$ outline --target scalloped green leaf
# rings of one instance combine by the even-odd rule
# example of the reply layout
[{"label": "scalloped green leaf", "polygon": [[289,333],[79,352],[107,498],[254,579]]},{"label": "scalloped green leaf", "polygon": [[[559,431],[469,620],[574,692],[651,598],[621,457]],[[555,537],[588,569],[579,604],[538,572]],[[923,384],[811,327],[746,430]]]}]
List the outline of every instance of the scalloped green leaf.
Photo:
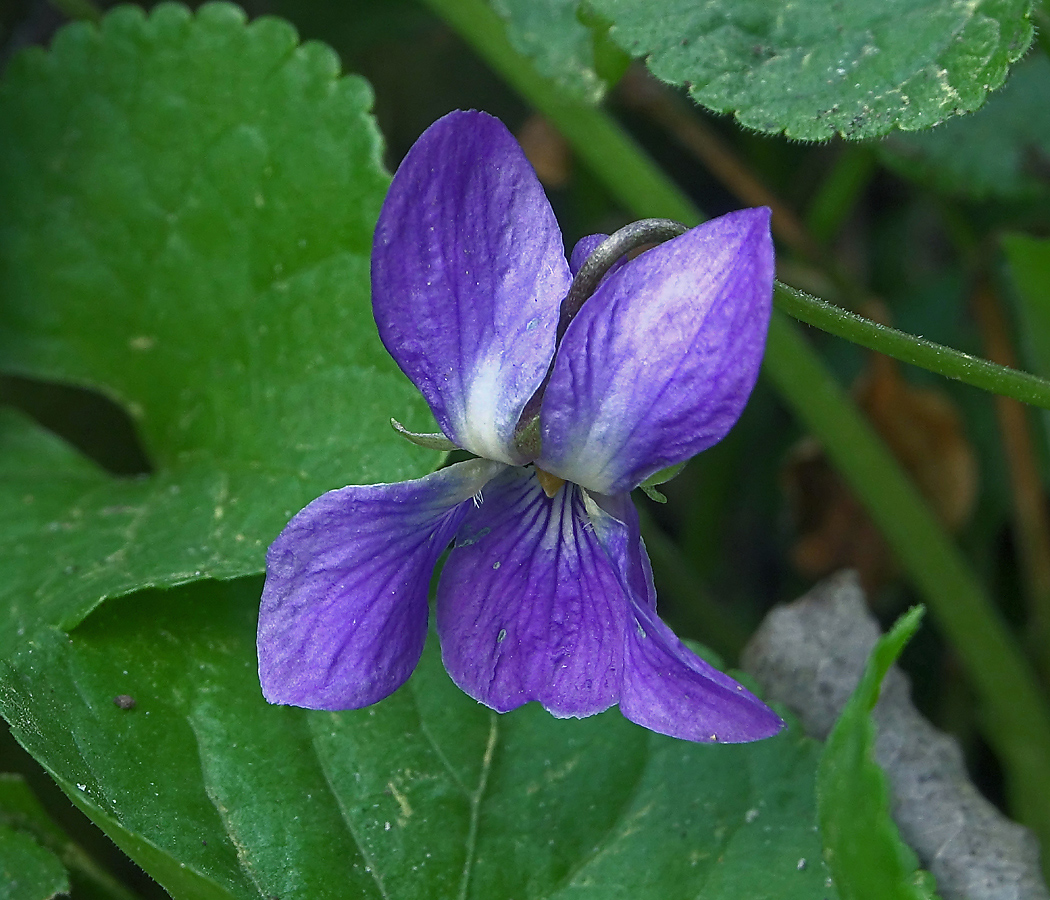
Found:
[{"label": "scalloped green leaf", "polygon": [[9,623],[0,644],[40,622],[72,626],[105,596],[205,577],[229,577],[262,571],[264,548],[293,513],[323,490],[349,483],[388,481],[423,474],[434,460],[390,431],[390,415],[420,431],[431,427],[424,403],[384,352],[371,319],[368,270],[372,231],[389,179],[381,164],[381,142],[370,113],[371,89],[360,77],[341,77],[335,53],[320,44],[299,45],[291,25],[269,17],[246,24],[244,13],[229,4],[206,4],[195,14],[176,4],[160,4],[147,16],[136,7],[117,8],[98,27],[78,23],[60,30],[50,50],[31,49],[11,61],[0,87],[0,367],[28,377],[90,386],[112,397],[132,415],[156,472],[145,479],[112,479],[15,417],[3,420],[0,468],[0,546],[5,559],[4,606]]},{"label": "scalloped green leaf", "polygon": [[[53,773],[71,797],[176,898],[414,898],[639,898],[723,900],[833,900],[817,834],[814,785],[819,746],[793,728],[770,740],[748,745],[695,745],[656,735],[628,722],[615,710],[584,720],[556,720],[534,704],[500,717],[460,692],[444,673],[436,640],[429,641],[419,668],[403,689],[364,711],[329,713],[268,706],[260,696],[253,652],[260,580],[250,578],[229,582],[203,582],[111,600],[70,633],[47,628],[22,645],[0,670],[0,700],[19,740]],[[133,708],[113,702],[119,694],[135,698]]]},{"label": "scalloped green leaf", "polygon": [[1046,113],[1047,98],[1050,94],[1050,62],[1044,54],[1037,52],[1017,65],[1005,87],[974,115],[949,121],[926,133],[893,135],[878,147],[882,160],[907,177],[949,193],[979,200],[1013,200],[1044,201],[1050,197],[1050,117]]},{"label": "scalloped green leaf", "polygon": [[507,21],[508,35],[518,51],[533,59],[537,69],[581,99],[598,99],[579,87],[593,69],[593,54],[580,23],[570,16],[574,6],[611,24],[609,37],[630,56],[645,58],[651,71],[664,82],[687,87],[695,100],[715,112],[733,114],[744,127],[804,140],[825,140],[837,135],[856,140],[882,136],[894,130],[918,131],[978,109],[1005,80],[1010,65],[1022,57],[1032,40],[1031,0],[926,0],[918,5],[897,0],[866,4],[827,3],[810,0],[780,8],[757,0],[699,5],[687,0],[666,0],[657,7],[644,0],[546,0],[542,7],[519,0],[489,0]]},{"label": "scalloped green leaf", "polygon": [[591,30],[577,17],[577,0],[491,0],[493,8],[507,23],[508,38],[518,51],[533,60],[538,71],[554,80],[569,96],[596,104],[604,96],[606,86],[596,69],[594,39]]},{"label": "scalloped green leaf", "polygon": [[885,775],[874,758],[875,726],[870,717],[879,696],[883,679],[919,626],[924,610],[917,606],[900,618],[894,627],[875,644],[858,685],[829,736],[821,756],[817,787],[825,858],[844,900],[936,900],[932,875],[919,869],[914,852],[902,841],[890,812],[889,791]]},{"label": "scalloped green leaf", "polygon": [[798,139],[823,140],[838,134],[850,139],[873,138],[895,129],[910,131],[928,128],[951,117],[976,110],[1006,78],[1008,67],[1023,55],[1033,37],[1030,0],[884,0],[868,3],[804,0],[786,5],[754,0],[698,4],[692,0],[664,0],[657,7],[647,0],[587,0],[588,6],[613,24],[609,36],[633,57],[645,57],[652,73],[665,82],[687,86],[694,100],[716,112],[734,114],[744,127]]}]

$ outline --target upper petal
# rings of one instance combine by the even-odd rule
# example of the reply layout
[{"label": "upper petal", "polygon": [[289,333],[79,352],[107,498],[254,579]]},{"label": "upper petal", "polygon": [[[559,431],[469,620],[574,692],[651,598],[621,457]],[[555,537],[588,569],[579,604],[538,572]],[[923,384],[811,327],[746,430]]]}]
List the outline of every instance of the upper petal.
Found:
[{"label": "upper petal", "polygon": [[502,713],[535,699],[556,716],[588,716],[610,707],[618,695],[627,607],[621,587],[584,514],[581,489],[567,484],[552,498],[547,498],[530,469],[507,469],[486,487],[481,506],[468,510],[439,582],[436,615],[445,666],[454,681],[469,695]]},{"label": "upper petal", "polygon": [[394,359],[425,396],[443,432],[460,446],[486,458],[522,463],[512,445],[512,434],[523,407],[541,383],[553,354],[559,307],[571,281],[558,224],[534,172],[516,141],[499,120],[482,113],[459,111],[438,120],[416,142],[397,171],[377,224],[372,259],[373,308],[381,338]]},{"label": "upper petal", "polygon": [[434,565],[460,523],[471,499],[503,465],[483,460],[474,460],[445,468],[422,479],[402,483],[347,487],[324,494],[295,516],[269,548],[257,639],[261,685],[267,701],[321,709],[360,708],[384,698],[407,680],[422,653],[428,622],[427,592]]},{"label": "upper petal", "polygon": [[629,601],[631,614],[625,642],[619,703],[623,716],[651,730],[690,741],[744,742],[770,737],[783,727],[783,721],[768,707],[725,673],[718,671],[686,648],[656,614],[651,572],[638,530],[637,514],[628,497],[598,498],[603,506],[588,497],[588,512],[597,538],[613,562]]},{"label": "upper petal", "polygon": [[709,222],[644,253],[604,281],[569,326],[559,348],[541,410],[542,455],[538,464],[549,472],[603,494],[616,494],[631,490],[656,471],[687,459],[720,440],[739,417],[757,378],[770,317],[774,267],[768,208],[742,210]]}]

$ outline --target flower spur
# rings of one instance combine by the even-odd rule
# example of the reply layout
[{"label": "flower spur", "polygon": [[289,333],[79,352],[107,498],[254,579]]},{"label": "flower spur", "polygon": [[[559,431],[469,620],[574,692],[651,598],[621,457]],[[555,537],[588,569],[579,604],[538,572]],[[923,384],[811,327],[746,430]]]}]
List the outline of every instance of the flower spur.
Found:
[{"label": "flower spur", "polygon": [[539,182],[517,143],[498,120],[478,112],[454,112],[432,125],[412,148],[395,175],[377,225],[372,258],[373,309],[380,336],[394,360],[425,396],[446,441],[478,456],[410,482],[348,487],[326,493],[295,516],[269,549],[258,636],[262,692],[270,702],[325,709],[357,708],[377,702],[405,683],[419,660],[428,628],[428,588],[439,556],[453,542],[437,587],[436,622],[445,668],[464,692],[501,713],[535,700],[560,718],[589,716],[618,703],[624,716],[655,731],[694,741],[748,741],[770,736],[783,726],[777,715],[744,688],[688,651],[657,616],[652,575],[629,492],[655,473],[684,461],[720,440],[739,416],[757,377],[771,308],[773,261],[768,209],[743,210],[704,224],[609,269],[590,296],[562,306],[575,275],[605,236],[582,239],[567,262],[559,229]]}]

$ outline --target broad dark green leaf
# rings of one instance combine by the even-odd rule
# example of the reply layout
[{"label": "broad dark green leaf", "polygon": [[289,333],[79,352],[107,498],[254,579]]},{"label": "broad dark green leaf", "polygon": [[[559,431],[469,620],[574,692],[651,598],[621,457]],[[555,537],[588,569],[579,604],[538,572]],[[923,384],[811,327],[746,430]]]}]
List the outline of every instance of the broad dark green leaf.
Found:
[{"label": "broad dark green leaf", "polygon": [[[668,83],[687,86],[693,98],[713,111],[733,114],[745,127],[811,141],[840,135],[855,140],[883,135],[894,129],[918,130],[981,107],[989,92],[1003,85],[1009,65],[1021,57],[1031,41],[1030,0],[885,0],[869,3],[828,3],[823,0],[806,0],[786,5],[757,0],[726,0],[702,4],[689,0],[589,0],[586,6],[613,24],[609,36],[630,55],[645,58],[652,73]],[[553,16],[545,24],[538,17],[530,27],[531,43],[516,39],[519,49],[536,57],[538,68],[548,73],[559,60],[544,49],[545,43],[560,41]],[[519,13],[509,30],[512,37],[526,27],[524,13]]]},{"label": "broad dark green leaf", "polygon": [[98,29],[77,25],[61,33],[51,51],[30,51],[13,64],[0,93],[0,294],[4,299],[0,359],[10,372],[95,386],[133,414],[157,471],[143,479],[115,480],[18,414],[0,417],[0,541],[6,564],[0,628],[0,708],[16,735],[78,805],[176,898],[573,897],[808,898],[829,896],[814,823],[815,745],[792,732],[748,747],[700,747],[649,734],[613,712],[582,722],[557,721],[536,707],[498,718],[452,687],[432,645],[408,686],[372,709],[337,715],[266,706],[259,693],[254,647],[260,580],[214,581],[261,569],[263,547],[293,511],[327,486],[418,475],[433,461],[389,432],[387,415],[426,430],[426,409],[378,346],[368,306],[367,257],[375,215],[387,183],[362,81],[338,78],[334,57],[319,46],[298,47],[288,26],[267,18],[250,25],[229,5],[204,6],[196,16],[166,4],[149,15],[121,8]]},{"label": "broad dark green leaf", "polygon": [[[626,721],[615,710],[584,721],[554,719],[534,705],[500,717],[459,692],[447,678],[432,640],[417,673],[401,691],[370,709],[345,713],[314,713],[266,705],[259,694],[253,648],[259,581],[203,582],[111,600],[70,633],[48,628],[18,650],[0,680],[15,734],[55,775],[70,795],[177,898],[300,898],[595,897],[808,899],[834,896],[821,861],[813,788],[819,746],[792,730],[769,741],[743,746],[693,745],[652,734]],[[134,709],[123,709],[113,702],[118,694],[134,697]]]},{"label": "broad dark green leaf", "polygon": [[906,176],[949,193],[976,199],[1050,200],[1050,117],[1046,113],[1047,98],[1050,94],[1050,61],[1043,53],[1035,53],[1017,65],[1005,87],[990,99],[987,105],[974,115],[950,121],[927,133],[910,135],[895,135],[878,147],[883,160]]},{"label": "broad dark green leaf", "polygon": [[290,25],[267,17],[246,26],[243,13],[228,4],[205,5],[196,15],[167,3],[146,16],[135,7],[118,8],[98,28],[77,23],[60,31],[49,51],[34,48],[11,61],[0,90],[0,368],[31,377],[94,386],[132,413],[156,471],[150,479],[118,480],[104,476],[22,423],[6,422],[1,538],[7,566],[2,591],[17,618],[32,599],[32,618],[71,625],[104,596],[206,576],[228,577],[261,570],[264,548],[291,514],[325,488],[422,474],[434,461],[392,434],[390,416],[427,431],[425,405],[383,352],[369,307],[368,261],[372,230],[388,180],[380,161],[380,140],[370,117],[371,89],[359,78],[339,76],[335,54],[317,43],[300,46]]},{"label": "broad dark green leaf", "polygon": [[919,625],[924,610],[918,606],[903,616],[873,649],[861,680],[842,712],[824,747],[818,774],[818,793],[825,858],[844,900],[932,900],[935,896],[932,876],[918,869],[915,854],[901,839],[890,813],[889,793],[885,775],[874,759],[875,727],[871,718],[885,675]]}]

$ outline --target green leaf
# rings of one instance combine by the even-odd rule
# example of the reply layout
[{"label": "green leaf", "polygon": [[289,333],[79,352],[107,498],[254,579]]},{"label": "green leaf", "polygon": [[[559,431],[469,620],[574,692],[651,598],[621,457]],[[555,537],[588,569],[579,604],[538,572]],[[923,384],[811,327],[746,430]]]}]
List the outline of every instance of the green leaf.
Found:
[{"label": "green leaf", "polygon": [[1035,53],[1016,66],[1006,86],[975,115],[948,122],[927,133],[911,135],[895,135],[879,146],[880,156],[888,164],[906,176],[946,192],[978,200],[1047,200],[1047,183],[1050,170],[1050,118],[1046,114],[1046,99],[1050,94],[1050,61],[1043,53]]},{"label": "green leaf", "polygon": [[47,900],[69,891],[69,881],[64,868],[57,857],[39,844],[29,834],[0,823],[0,900]]},{"label": "green leaf", "polygon": [[10,773],[0,773],[0,900],[48,900],[58,894],[69,891],[70,885],[65,867],[60,859],[47,845],[62,845],[67,840],[59,827],[54,824],[21,776]]},{"label": "green leaf", "polygon": [[133,416],[156,471],[150,478],[118,480],[103,474],[24,422],[4,419],[0,542],[7,565],[2,590],[10,627],[0,634],[0,645],[39,621],[72,626],[105,596],[207,576],[228,577],[262,571],[264,549],[292,514],[323,490],[354,482],[391,481],[424,473],[434,460],[397,437],[387,424],[392,415],[414,430],[431,430],[426,406],[383,351],[371,317],[368,274],[372,230],[389,180],[380,163],[381,143],[370,115],[371,90],[360,78],[339,76],[335,54],[317,43],[300,46],[290,25],[267,17],[246,25],[243,13],[229,4],[207,4],[194,16],[182,6],[162,3],[147,17],[136,7],[118,8],[96,26],[75,23],[59,32],[50,51],[31,49],[10,62],[0,94],[0,368],[31,377],[91,386],[116,399]]},{"label": "green leaf", "polygon": [[873,649],[861,680],[840,716],[825,745],[818,773],[818,798],[825,859],[844,900],[930,900],[935,897],[932,875],[917,869],[915,854],[901,839],[890,814],[889,794],[885,775],[874,759],[875,727],[871,718],[885,675],[920,624],[924,609],[918,606],[904,615]]},{"label": "green leaf", "polygon": [[64,843],[67,839],[61,828],[53,822],[22,776],[17,773],[0,773],[0,824],[32,833],[36,838],[54,845]]},{"label": "green leaf", "polygon": [[517,51],[532,59],[538,71],[554,80],[568,97],[593,103],[599,102],[604,94],[606,85],[596,71],[595,40],[592,30],[577,17],[577,0],[491,0],[493,8],[507,23],[507,35]]},{"label": "green leaf", "polygon": [[870,3],[804,0],[786,5],[757,0],[699,3],[690,0],[665,0],[657,6],[647,0],[588,0],[590,7],[612,22],[611,38],[634,57],[645,57],[652,74],[669,83],[688,86],[692,98],[715,112],[732,113],[746,127],[799,139],[822,140],[838,134],[854,140],[884,135],[892,129],[918,130],[980,107],[990,91],[1003,85],[1009,65],[1021,57],[1032,40],[1031,0],[886,0]]},{"label": "green leaf", "polygon": [[[694,745],[650,733],[624,720],[616,710],[582,721],[555,719],[534,704],[500,717],[463,694],[447,679],[433,639],[410,683],[387,700],[363,711],[328,713],[269,706],[261,699],[255,669],[254,641],[259,579],[202,583],[111,600],[69,634],[50,628],[19,648],[0,678],[0,700],[19,740],[54,774],[69,795],[176,898],[284,898],[610,897],[831,899],[816,830],[814,783],[819,746],[794,730],[753,745]],[[131,710],[113,703],[118,694],[135,698]]]}]

